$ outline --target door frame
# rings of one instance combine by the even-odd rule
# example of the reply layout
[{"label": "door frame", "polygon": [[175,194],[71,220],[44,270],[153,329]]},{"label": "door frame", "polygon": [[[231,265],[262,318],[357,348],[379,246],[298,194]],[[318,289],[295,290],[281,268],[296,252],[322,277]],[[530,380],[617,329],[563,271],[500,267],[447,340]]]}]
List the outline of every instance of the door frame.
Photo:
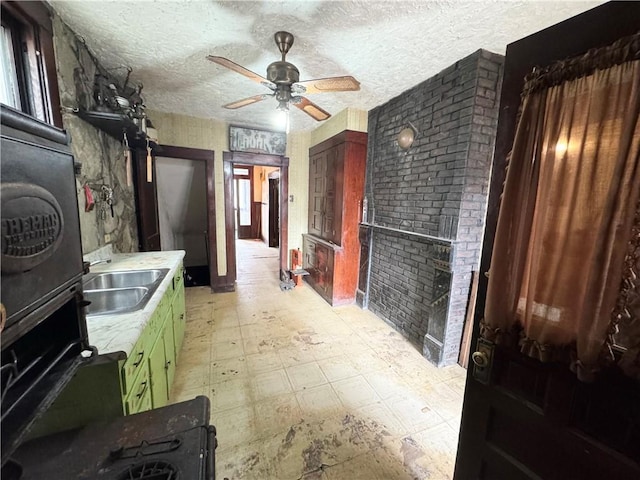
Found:
[{"label": "door frame", "polygon": [[195,161],[205,161],[206,181],[207,223],[208,247],[210,286],[214,290],[214,281],[217,276],[218,269],[217,258],[216,224],[214,162],[215,154],[213,150],[174,146],[170,145],[158,145],[157,149],[153,150],[156,157],[172,158],[178,160],[183,159]]},{"label": "door frame", "polygon": [[285,156],[239,152],[225,152],[223,154],[223,167],[224,181],[226,254],[227,272],[226,276],[216,276],[218,280],[212,287],[216,292],[229,292],[234,291],[237,278],[233,204],[234,193],[233,182],[233,164],[260,166],[267,166],[280,168],[280,193],[279,198],[280,222],[279,272],[281,280],[287,280],[288,260],[288,175],[289,158]]}]

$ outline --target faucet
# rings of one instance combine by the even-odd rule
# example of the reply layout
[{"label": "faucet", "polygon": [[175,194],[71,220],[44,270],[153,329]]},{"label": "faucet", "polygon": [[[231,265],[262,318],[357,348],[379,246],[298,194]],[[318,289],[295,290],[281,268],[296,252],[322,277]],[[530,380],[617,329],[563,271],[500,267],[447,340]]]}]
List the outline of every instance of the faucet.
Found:
[{"label": "faucet", "polygon": [[97,265],[103,263],[111,263],[111,259],[99,259],[101,260],[96,260],[89,263],[89,267]]}]

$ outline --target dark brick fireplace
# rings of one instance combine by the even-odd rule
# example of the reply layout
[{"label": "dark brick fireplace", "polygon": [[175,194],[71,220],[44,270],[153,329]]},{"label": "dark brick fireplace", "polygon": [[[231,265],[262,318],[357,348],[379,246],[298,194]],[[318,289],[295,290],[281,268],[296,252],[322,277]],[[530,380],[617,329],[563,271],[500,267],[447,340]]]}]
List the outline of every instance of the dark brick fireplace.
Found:
[{"label": "dark brick fireplace", "polygon": [[[457,362],[469,294],[472,271],[478,269],[499,103],[503,57],[484,50],[478,50],[438,74],[369,112],[367,177],[366,181],[367,223],[361,226],[362,251],[358,303],[383,318],[414,343],[431,362],[443,366]],[[412,126],[417,130],[413,145],[404,153],[397,144],[396,139],[401,129]]]}]

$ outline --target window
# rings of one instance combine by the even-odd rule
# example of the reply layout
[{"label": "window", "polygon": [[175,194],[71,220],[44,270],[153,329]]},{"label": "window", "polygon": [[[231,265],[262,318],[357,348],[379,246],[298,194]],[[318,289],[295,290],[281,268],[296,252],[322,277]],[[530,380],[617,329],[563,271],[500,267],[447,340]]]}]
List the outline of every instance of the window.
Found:
[{"label": "window", "polygon": [[62,123],[59,106],[59,98],[53,49],[52,27],[48,9],[43,2],[2,2],[1,18],[0,57],[1,61],[0,80],[0,103],[14,108],[45,122],[61,127]]}]

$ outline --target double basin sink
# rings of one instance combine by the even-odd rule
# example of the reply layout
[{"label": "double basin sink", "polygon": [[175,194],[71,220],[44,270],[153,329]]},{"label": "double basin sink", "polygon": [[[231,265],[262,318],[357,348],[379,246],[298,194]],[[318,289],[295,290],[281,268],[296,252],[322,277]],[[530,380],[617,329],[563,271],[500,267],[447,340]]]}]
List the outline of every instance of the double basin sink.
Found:
[{"label": "double basin sink", "polygon": [[86,308],[86,316],[91,316],[129,313],[143,309],[151,298],[170,269],[147,269],[145,270],[136,270],[88,274],[83,282],[84,299],[90,303]]}]

